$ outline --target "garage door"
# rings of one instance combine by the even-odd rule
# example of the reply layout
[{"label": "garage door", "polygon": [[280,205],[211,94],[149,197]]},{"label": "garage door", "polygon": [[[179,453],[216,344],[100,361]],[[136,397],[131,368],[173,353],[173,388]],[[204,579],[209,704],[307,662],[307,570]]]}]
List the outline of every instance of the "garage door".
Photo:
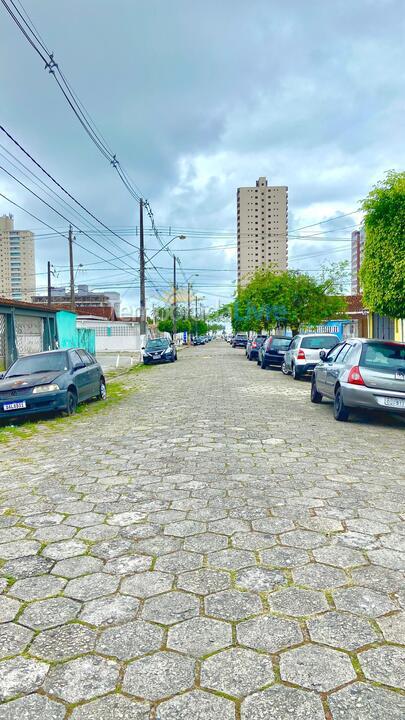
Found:
[{"label": "garage door", "polygon": [[42,351],[43,323],[42,318],[31,316],[16,315],[15,318],[16,345],[19,356]]}]

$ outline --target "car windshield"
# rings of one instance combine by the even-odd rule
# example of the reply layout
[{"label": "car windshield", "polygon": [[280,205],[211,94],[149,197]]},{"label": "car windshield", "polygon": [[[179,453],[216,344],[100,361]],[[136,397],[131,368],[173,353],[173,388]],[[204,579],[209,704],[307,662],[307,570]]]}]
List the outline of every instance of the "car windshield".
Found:
[{"label": "car windshield", "polygon": [[337,336],[329,335],[319,335],[317,336],[306,336],[302,338],[301,344],[301,348],[312,349],[330,349],[336,345],[339,341]]},{"label": "car windshield", "polygon": [[59,371],[66,371],[68,368],[68,363],[67,354],[64,352],[57,352],[55,353],[46,353],[22,357],[14,363],[7,373],[7,377],[12,377],[28,375],[37,373]]},{"label": "car windshield", "polygon": [[383,369],[398,369],[405,370],[405,345],[392,343],[386,342],[388,343],[368,343],[364,345],[361,361],[361,365],[368,368]]},{"label": "car windshield", "polygon": [[274,338],[271,343],[271,348],[280,349],[286,349],[290,346],[291,338],[285,338],[287,339],[281,338]]},{"label": "car windshield", "polygon": [[255,338],[255,342],[260,345],[263,344],[266,339],[267,336],[258,336]]},{"label": "car windshield", "polygon": [[166,339],[162,338],[158,338],[158,339],[149,340],[146,346],[146,350],[159,350],[164,348],[168,346],[168,342]]}]

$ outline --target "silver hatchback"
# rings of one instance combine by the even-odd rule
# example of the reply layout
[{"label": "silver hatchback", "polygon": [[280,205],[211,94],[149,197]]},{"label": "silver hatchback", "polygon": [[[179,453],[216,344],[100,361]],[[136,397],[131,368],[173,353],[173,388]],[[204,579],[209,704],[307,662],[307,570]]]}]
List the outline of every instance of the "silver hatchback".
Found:
[{"label": "silver hatchback", "polygon": [[284,361],[281,367],[282,372],[287,375],[291,373],[294,380],[299,380],[305,373],[312,372],[319,359],[321,350],[329,350],[335,346],[339,341],[339,337],[333,334],[311,333],[305,334],[297,334],[292,340],[284,356]]},{"label": "silver hatchback", "polygon": [[314,370],[311,385],[311,402],[320,404],[323,396],[334,400],[334,416],[336,420],[344,421],[348,419],[351,409],[361,408],[405,413],[405,344],[383,340],[353,338],[341,342],[328,352],[320,351],[321,360]]}]

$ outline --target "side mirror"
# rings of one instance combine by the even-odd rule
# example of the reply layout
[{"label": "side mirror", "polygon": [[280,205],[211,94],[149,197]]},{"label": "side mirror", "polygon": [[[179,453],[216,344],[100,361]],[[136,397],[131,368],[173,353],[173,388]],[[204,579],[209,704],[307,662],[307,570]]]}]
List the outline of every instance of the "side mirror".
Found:
[{"label": "side mirror", "polygon": [[5,372],[0,372],[0,380],[4,378],[5,376]]},{"label": "side mirror", "polygon": [[145,348],[143,345],[141,349],[144,350],[145,350]]},{"label": "side mirror", "polygon": [[319,356],[322,361],[324,361],[326,359],[327,353],[325,350],[320,350],[319,352]]}]

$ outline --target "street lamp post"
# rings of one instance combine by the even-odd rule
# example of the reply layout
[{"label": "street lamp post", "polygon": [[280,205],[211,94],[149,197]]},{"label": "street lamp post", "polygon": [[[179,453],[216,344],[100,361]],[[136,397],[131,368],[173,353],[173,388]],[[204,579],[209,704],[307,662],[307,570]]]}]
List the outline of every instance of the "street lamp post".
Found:
[{"label": "street lamp post", "polygon": [[170,240],[158,250],[150,257],[146,259],[145,260],[145,265],[153,260],[157,254],[164,250],[176,239],[184,240],[187,237],[184,235],[177,235],[173,237]]},{"label": "street lamp post", "polygon": [[[188,310],[187,314],[188,320],[190,323],[191,315],[191,291],[192,285],[190,281],[192,277],[197,277],[200,275],[197,273],[195,273],[190,276],[189,277],[187,281],[187,287],[188,293],[187,297],[188,303]],[[191,336],[190,338],[191,333],[189,331],[188,336],[188,343],[190,346],[191,340]]]}]

